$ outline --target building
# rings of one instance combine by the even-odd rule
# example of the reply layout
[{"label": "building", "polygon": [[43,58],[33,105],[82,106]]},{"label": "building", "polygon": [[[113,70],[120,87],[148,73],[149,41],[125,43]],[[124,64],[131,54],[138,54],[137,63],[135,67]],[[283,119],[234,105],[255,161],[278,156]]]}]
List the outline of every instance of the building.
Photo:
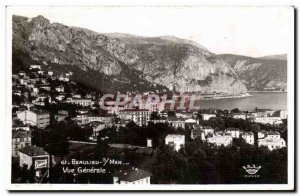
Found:
[{"label": "building", "polygon": [[256,117],[255,119],[254,117],[254,122],[259,123],[266,124],[275,125],[282,124],[282,122],[281,117]]},{"label": "building", "polygon": [[225,131],[225,133],[231,135],[231,137],[235,138],[239,138],[240,136],[240,130],[237,128],[229,127],[231,128],[227,128]]},{"label": "building", "polygon": [[275,131],[265,131],[265,138],[272,139],[280,139],[281,137],[279,132]]},{"label": "building", "polygon": [[55,114],[54,117],[54,119],[58,122],[64,121],[67,117],[67,115],[61,114]]},{"label": "building", "polygon": [[205,141],[207,137],[212,136],[213,136],[214,132],[214,129],[209,126],[207,126],[195,125],[191,131],[191,139],[196,139],[194,138],[200,137],[202,141]]},{"label": "building", "polygon": [[41,66],[39,65],[30,65],[29,69],[31,70],[34,69],[41,70]]},{"label": "building", "polygon": [[241,133],[241,139],[242,137],[245,141],[247,143],[251,145],[254,145],[254,134],[251,132],[245,132]]},{"label": "building", "polygon": [[39,181],[42,179],[43,179],[49,175],[50,157],[48,153],[46,151],[41,148],[33,146],[28,145],[23,148],[19,150],[20,158],[20,159],[19,163],[20,167],[24,167],[25,164],[29,170],[32,167],[32,165],[35,172],[35,174],[36,180]]},{"label": "building", "polygon": [[185,129],[190,130],[194,127],[193,126],[197,125],[199,122],[197,120],[190,118],[191,119],[187,119],[183,122],[185,122]]},{"label": "building", "polygon": [[171,146],[172,148],[173,146],[176,151],[178,151],[183,147],[184,147],[185,143],[185,135],[175,134],[168,134],[165,139],[165,144]]},{"label": "building", "polygon": [[203,141],[207,140],[206,139],[204,131],[199,127],[201,126],[195,126],[191,131],[191,139],[194,139],[199,138]]},{"label": "building", "polygon": [[120,118],[124,119],[131,120],[137,124],[137,125],[142,126],[146,126],[150,120],[150,118],[151,112],[149,110],[145,109],[127,109],[119,111],[119,114]]},{"label": "building", "polygon": [[91,115],[87,115],[87,118],[88,122],[102,122],[106,124],[112,122],[113,117],[109,116],[92,115]]},{"label": "building", "polygon": [[113,175],[113,184],[139,184],[150,185],[151,183],[151,178],[152,174],[141,169],[135,168],[130,168],[132,169],[127,169],[123,171],[124,170],[119,170],[118,172]]},{"label": "building", "polygon": [[247,118],[247,114],[243,113],[234,113],[236,114],[232,114],[232,118],[237,119],[241,119],[246,120]]},{"label": "building", "polygon": [[203,120],[209,120],[211,118],[216,117],[216,114],[201,114]]},{"label": "building", "polygon": [[17,114],[18,119],[19,119],[25,124],[29,124],[33,126],[36,126],[40,128],[44,128],[50,124],[50,115],[48,112],[36,110],[25,110],[18,113]]},{"label": "building", "polygon": [[55,87],[55,90],[58,92],[64,92],[64,86],[59,86]]},{"label": "building", "polygon": [[184,130],[185,126],[185,119],[181,118],[173,117],[169,117],[167,121],[168,121],[169,124],[173,127],[177,129],[178,128],[183,128]]},{"label": "building", "polygon": [[271,151],[275,149],[279,149],[285,147],[286,147],[286,143],[284,139],[282,138],[271,138],[265,137],[267,138],[259,139],[258,142],[258,146],[260,147],[264,146],[268,148]]},{"label": "building", "polygon": [[12,134],[12,156],[19,156],[19,150],[26,146],[31,145],[31,135],[28,131],[18,130],[14,130]]},{"label": "building", "polygon": [[84,106],[92,106],[92,100],[88,98],[69,98],[71,103],[74,104]]},{"label": "building", "polygon": [[89,128],[90,126],[93,130],[93,132],[89,139],[95,141],[97,141],[97,137],[98,137],[100,131],[106,128],[106,127],[105,123],[101,122],[93,122],[89,124]]},{"label": "building", "polygon": [[283,119],[287,119],[288,113],[286,110],[281,110],[280,113],[280,118]]},{"label": "building", "polygon": [[232,144],[232,142],[233,138],[231,136],[227,135],[217,135],[212,137],[211,137],[207,139],[207,142],[213,144],[217,146],[224,146],[226,147]]}]

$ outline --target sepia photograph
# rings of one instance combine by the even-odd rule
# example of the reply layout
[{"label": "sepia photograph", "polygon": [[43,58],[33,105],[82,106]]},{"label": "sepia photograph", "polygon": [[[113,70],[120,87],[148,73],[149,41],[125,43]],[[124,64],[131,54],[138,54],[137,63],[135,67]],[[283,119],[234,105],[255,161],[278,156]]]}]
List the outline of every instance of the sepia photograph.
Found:
[{"label": "sepia photograph", "polygon": [[6,95],[8,101],[6,118],[9,146],[9,190],[85,190],[174,191],[259,190],[294,191],[295,165],[294,144],[295,140],[294,107],[294,7],[289,6],[54,6],[6,6],[6,68],[7,72]]}]

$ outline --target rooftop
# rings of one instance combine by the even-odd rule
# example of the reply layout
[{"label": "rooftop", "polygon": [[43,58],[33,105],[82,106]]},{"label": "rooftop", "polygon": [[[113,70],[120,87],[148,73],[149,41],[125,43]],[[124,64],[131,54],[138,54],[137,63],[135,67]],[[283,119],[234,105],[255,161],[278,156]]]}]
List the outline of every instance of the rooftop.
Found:
[{"label": "rooftop", "polygon": [[134,112],[149,112],[149,110],[147,109],[123,109],[125,110],[120,110],[120,112],[131,112],[129,111]]},{"label": "rooftop", "polygon": [[45,155],[49,155],[45,150],[39,147],[33,146],[25,146],[25,147],[19,150],[21,152],[27,155],[32,156],[38,156]]},{"label": "rooftop", "polygon": [[209,138],[208,139],[209,142],[222,142],[222,143],[232,139],[232,137],[230,136],[225,135],[223,136],[216,136]]},{"label": "rooftop", "polygon": [[17,131],[13,131],[12,136],[12,138],[25,138],[30,137],[30,134],[29,134],[24,131],[19,130]]},{"label": "rooftop", "polygon": [[171,140],[184,140],[185,139],[185,135],[175,134],[168,134],[166,137],[166,139]]},{"label": "rooftop", "polygon": [[152,176],[152,174],[141,169],[135,168],[136,169],[126,170],[128,171],[119,172],[117,175],[121,181],[133,182],[138,180],[146,178]]}]

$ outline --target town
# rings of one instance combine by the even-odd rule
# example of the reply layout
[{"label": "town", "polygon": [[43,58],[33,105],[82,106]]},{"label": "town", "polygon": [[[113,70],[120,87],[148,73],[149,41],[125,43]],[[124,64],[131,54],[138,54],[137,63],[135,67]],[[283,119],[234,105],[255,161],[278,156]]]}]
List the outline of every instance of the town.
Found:
[{"label": "town", "polygon": [[[270,177],[273,170],[280,170],[274,162],[281,163],[281,168],[286,168],[282,162],[286,162],[287,134],[287,111],[256,108],[251,111],[242,111],[237,108],[231,110],[203,109],[195,110],[172,110],[159,102],[147,104],[145,99],[132,105],[130,101],[123,102],[123,105],[116,106],[116,99],[107,99],[104,103],[107,109],[102,109],[100,101],[101,93],[72,80],[72,71],[57,75],[54,70],[43,70],[40,65],[31,65],[28,70],[21,71],[12,75],[12,111],[13,115],[12,140],[12,183],[93,183],[116,184],[158,184],[185,183],[190,184],[244,182],[249,179],[238,180],[238,176],[232,178],[231,174],[235,175],[244,165],[255,163],[267,163],[271,165],[267,172]],[[104,172],[94,173],[69,173],[65,172],[63,161],[70,162],[74,159],[81,160],[109,160]],[[86,167],[83,163],[67,165],[69,168],[76,169]],[[278,174],[278,182],[286,181],[286,175],[282,169],[282,175]],[[238,156],[247,156],[243,161],[238,160]],[[86,171],[93,170],[87,167]],[[258,161],[256,155],[261,157]],[[227,171],[220,174],[222,170]]]}]

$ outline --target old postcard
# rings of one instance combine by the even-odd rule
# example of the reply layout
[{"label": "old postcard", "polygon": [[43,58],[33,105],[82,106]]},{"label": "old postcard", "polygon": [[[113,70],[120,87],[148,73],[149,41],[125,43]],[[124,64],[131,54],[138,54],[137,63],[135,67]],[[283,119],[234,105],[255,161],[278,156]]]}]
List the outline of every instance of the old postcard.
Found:
[{"label": "old postcard", "polygon": [[7,89],[6,96],[8,100],[6,125],[8,134],[9,162],[7,170],[10,174],[9,190],[104,190],[157,191],[250,190],[254,191],[267,190],[294,190],[294,8],[290,6],[98,6],[91,7],[77,6],[15,6],[6,7]]}]

